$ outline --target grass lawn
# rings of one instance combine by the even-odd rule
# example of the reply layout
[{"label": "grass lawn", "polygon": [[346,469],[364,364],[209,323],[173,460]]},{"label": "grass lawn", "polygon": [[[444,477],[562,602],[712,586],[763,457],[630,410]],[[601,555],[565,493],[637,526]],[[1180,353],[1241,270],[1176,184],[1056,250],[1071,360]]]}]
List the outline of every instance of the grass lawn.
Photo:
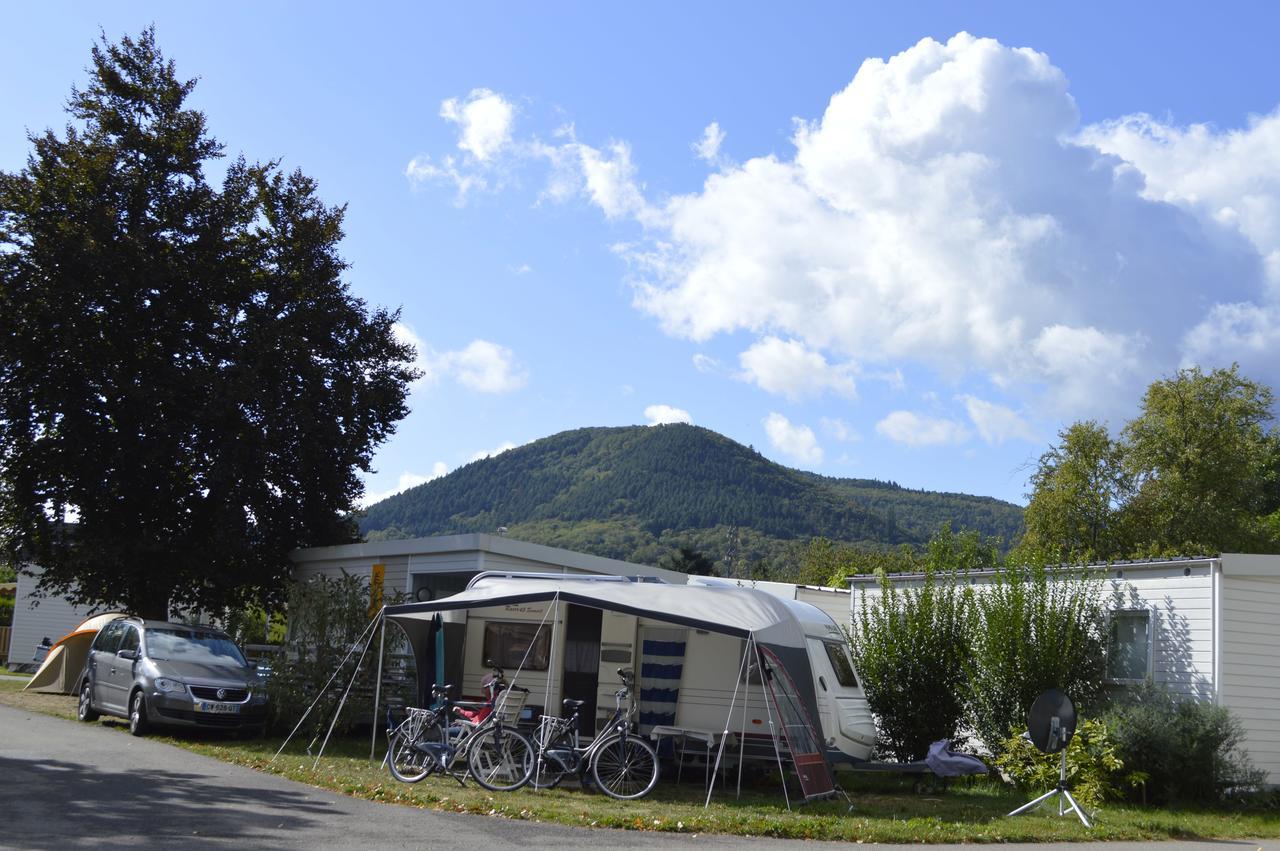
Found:
[{"label": "grass lawn", "polygon": [[[596,827],[873,842],[972,842],[1280,838],[1280,813],[1265,811],[1183,810],[1109,806],[1094,814],[1095,828],[1087,831],[1076,819],[1047,812],[1010,818],[1003,815],[1025,801],[1025,796],[987,782],[958,784],[940,796],[918,796],[894,778],[842,775],[840,780],[852,797],[852,811],[844,800],[812,803],[788,812],[777,787],[745,791],[741,800],[734,799],[732,790],[718,794],[705,810],[697,783],[663,784],[642,801],[624,802],[574,789],[494,794],[468,783],[465,789],[450,779],[430,778],[413,786],[400,783],[368,758],[368,740],[331,743],[331,749],[315,768],[302,742],[271,762],[280,740],[241,741],[209,735],[184,740],[157,735],[158,739],[192,751],[356,797],[424,808]],[[0,703],[73,719],[74,697],[20,693],[21,683],[0,681]],[[124,733],[123,723],[99,722]]]}]

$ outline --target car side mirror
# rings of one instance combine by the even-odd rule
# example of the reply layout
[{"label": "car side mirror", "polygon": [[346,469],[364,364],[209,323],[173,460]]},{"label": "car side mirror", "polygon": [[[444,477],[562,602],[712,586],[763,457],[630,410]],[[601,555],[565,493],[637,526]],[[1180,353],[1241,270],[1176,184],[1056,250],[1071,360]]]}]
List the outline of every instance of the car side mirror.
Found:
[{"label": "car side mirror", "polygon": [[130,660],[135,660],[139,657],[137,651],[132,649],[122,649],[117,651],[117,657]]}]

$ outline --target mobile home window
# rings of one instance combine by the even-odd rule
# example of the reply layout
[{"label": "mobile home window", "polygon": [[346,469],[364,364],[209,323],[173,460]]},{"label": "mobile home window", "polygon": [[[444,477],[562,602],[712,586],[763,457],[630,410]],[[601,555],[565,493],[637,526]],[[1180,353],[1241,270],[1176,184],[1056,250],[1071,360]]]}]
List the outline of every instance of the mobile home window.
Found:
[{"label": "mobile home window", "polygon": [[545,623],[539,631],[539,624],[531,623],[486,621],[483,646],[484,660],[490,660],[499,667],[510,670],[543,671],[548,669],[551,626]]},{"label": "mobile home window", "polygon": [[1107,661],[1107,679],[1114,682],[1133,682],[1146,680],[1151,675],[1153,643],[1151,611],[1143,609],[1112,611],[1109,617],[1109,635]]}]

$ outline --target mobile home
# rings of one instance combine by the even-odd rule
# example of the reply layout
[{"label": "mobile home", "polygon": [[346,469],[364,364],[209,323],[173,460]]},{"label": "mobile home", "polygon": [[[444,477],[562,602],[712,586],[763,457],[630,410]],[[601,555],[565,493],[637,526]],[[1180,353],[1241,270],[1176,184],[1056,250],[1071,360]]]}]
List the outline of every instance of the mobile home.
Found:
[{"label": "mobile home", "polygon": [[[1246,729],[1245,747],[1255,765],[1268,773],[1270,784],[1280,783],[1280,626],[1280,555],[1223,554],[1215,557],[1120,562],[1090,566],[1103,577],[1103,600],[1108,616],[1107,679],[1117,690],[1150,680],[1190,699],[1211,700],[1230,708]],[[851,616],[857,619],[863,600],[879,593],[878,579],[873,576],[851,577]],[[978,589],[991,580],[992,572],[973,572],[967,578]],[[921,576],[903,574],[889,578],[901,587],[920,583]]]}]

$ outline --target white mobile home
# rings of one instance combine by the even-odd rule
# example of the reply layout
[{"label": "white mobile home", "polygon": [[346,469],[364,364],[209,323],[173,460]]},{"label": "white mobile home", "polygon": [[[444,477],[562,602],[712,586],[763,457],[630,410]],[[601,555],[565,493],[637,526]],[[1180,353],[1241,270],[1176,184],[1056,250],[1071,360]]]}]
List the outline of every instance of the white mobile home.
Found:
[{"label": "white mobile home", "polygon": [[15,598],[11,639],[7,666],[16,670],[25,668],[33,671],[44,658],[32,659],[37,647],[47,638],[50,643],[56,642],[91,615],[91,606],[75,606],[62,596],[36,597],[35,592],[39,577],[39,568],[28,564],[18,576]]},{"label": "white mobile home", "polygon": [[[1247,737],[1245,745],[1254,764],[1268,773],[1270,783],[1280,783],[1280,556],[1224,554],[1219,557],[1125,562],[1092,566],[1105,577],[1103,597],[1110,624],[1107,670],[1108,681],[1118,688],[1149,679],[1187,697],[1217,702],[1230,708],[1245,726]],[[864,597],[879,594],[878,579],[871,575],[850,578],[852,617],[857,618]],[[909,586],[920,582],[920,575],[891,576],[896,585]],[[990,581],[991,572],[970,573],[970,580],[977,588]]]}]

